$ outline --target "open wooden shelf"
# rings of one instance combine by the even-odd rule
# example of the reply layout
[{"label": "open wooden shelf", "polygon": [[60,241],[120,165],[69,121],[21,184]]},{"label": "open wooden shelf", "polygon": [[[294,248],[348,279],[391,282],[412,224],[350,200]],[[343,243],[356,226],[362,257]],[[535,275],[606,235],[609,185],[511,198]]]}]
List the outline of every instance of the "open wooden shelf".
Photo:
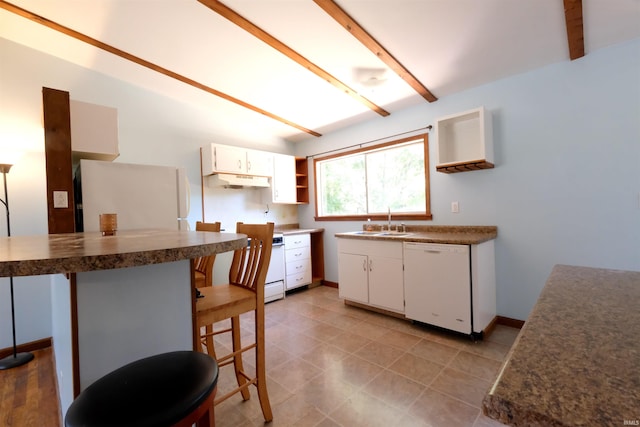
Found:
[{"label": "open wooden shelf", "polygon": [[479,161],[462,162],[455,164],[440,165],[436,166],[436,171],[444,173],[453,173],[470,171],[494,168],[494,164],[483,160],[477,160]]},{"label": "open wooden shelf", "polygon": [[302,204],[309,204],[308,175],[308,160],[305,158],[295,158],[296,168],[296,195],[297,203]]}]

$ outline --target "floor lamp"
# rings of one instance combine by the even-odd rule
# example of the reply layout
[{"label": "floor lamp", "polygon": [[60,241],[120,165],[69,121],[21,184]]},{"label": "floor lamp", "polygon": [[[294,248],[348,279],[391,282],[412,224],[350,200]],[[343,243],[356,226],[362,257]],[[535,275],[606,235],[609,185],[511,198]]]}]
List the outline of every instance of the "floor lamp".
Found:
[{"label": "floor lamp", "polygon": [[[12,327],[13,349],[13,354],[0,360],[0,370],[5,370],[26,364],[34,358],[33,353],[17,353],[15,323],[14,294],[13,277],[9,277],[10,281],[10,293],[11,311]],[[3,175],[4,191],[4,200],[0,200],[6,209],[7,235],[11,237],[10,225],[9,204],[8,199],[6,175],[9,171],[12,165],[10,164],[0,164],[0,171]]]}]

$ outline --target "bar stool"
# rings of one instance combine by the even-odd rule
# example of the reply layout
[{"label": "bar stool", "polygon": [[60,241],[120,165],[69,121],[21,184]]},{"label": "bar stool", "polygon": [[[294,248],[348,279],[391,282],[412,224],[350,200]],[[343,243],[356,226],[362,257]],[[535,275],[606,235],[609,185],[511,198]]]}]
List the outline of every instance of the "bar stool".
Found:
[{"label": "bar stool", "polygon": [[[208,286],[212,286],[213,278],[213,267],[215,262],[216,254],[201,257],[194,259],[195,273],[195,278],[196,294],[199,299],[201,297],[201,293],[199,289]],[[212,326],[208,324],[200,337],[201,345],[208,349],[213,349],[213,341]],[[198,221],[197,220],[195,229],[197,231],[220,232],[222,223],[218,222],[209,223]],[[215,354],[210,352],[208,353],[215,359]]]},{"label": "bar stool", "polygon": [[191,427],[195,422],[198,427],[213,427],[215,423],[213,413],[213,405],[218,377],[218,364],[213,358],[203,353],[191,351],[177,351],[157,355],[138,360],[124,366],[100,378],[84,390],[72,403],[65,416],[65,427],[170,427]]},{"label": "bar stool", "polygon": [[[212,253],[212,255],[200,257],[195,259],[196,287],[199,288],[212,285],[213,267],[215,261],[216,255]],[[221,228],[221,222],[208,223],[197,221],[195,230],[197,231],[220,232]]]},{"label": "bar stool", "polygon": [[[264,286],[272,249],[274,223],[260,224],[245,224],[238,222],[235,232],[248,235],[250,246],[234,251],[229,277],[229,284],[200,288],[203,298],[196,299],[196,319],[198,327],[212,325],[221,320],[230,319],[232,327],[213,332],[213,335],[229,332],[232,334],[232,352],[226,356],[217,358],[220,367],[233,363],[238,387],[214,401],[215,406],[240,391],[244,400],[248,400],[250,396],[248,388],[251,384],[256,386],[261,407],[265,421],[270,422],[273,418],[266,385],[265,346],[265,328]],[[240,327],[240,314],[254,310],[255,320],[255,343],[242,346]],[[251,377],[245,372],[242,361],[242,353],[255,348],[256,372],[255,377]],[[213,345],[207,349],[208,353],[215,356]]]}]

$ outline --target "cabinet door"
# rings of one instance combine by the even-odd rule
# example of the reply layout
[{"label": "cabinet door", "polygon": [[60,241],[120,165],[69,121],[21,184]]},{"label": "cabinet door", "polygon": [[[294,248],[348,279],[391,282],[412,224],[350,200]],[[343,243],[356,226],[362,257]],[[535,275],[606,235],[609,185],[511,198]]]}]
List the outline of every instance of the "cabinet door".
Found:
[{"label": "cabinet door", "polygon": [[293,204],[297,203],[296,192],[296,168],[295,157],[287,155],[283,155],[275,154],[273,163],[272,196],[273,203],[288,203]]},{"label": "cabinet door", "polygon": [[339,253],[338,259],[339,267],[339,296],[346,299],[367,304],[368,302],[368,257],[364,255],[345,253]]},{"label": "cabinet door", "polygon": [[111,161],[119,156],[118,137],[118,126],[117,109],[73,100],[70,100],[70,110],[71,142],[73,155],[78,158]]},{"label": "cabinet door", "polygon": [[246,172],[246,149],[231,146],[217,145],[214,147],[215,151],[215,171],[220,172],[236,173],[245,174]]},{"label": "cabinet door", "polygon": [[246,150],[246,161],[247,173],[251,175],[262,176],[272,176],[273,170],[273,156],[271,153],[255,150]]},{"label": "cabinet door", "polygon": [[403,260],[402,259],[382,257],[369,257],[369,304],[397,312],[404,312]]}]

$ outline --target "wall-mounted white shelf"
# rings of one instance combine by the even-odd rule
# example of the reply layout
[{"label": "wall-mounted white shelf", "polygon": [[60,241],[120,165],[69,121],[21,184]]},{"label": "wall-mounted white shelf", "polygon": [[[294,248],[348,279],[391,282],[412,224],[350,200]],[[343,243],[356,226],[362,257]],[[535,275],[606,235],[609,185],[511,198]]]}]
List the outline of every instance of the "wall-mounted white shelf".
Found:
[{"label": "wall-mounted white shelf", "polygon": [[436,171],[446,173],[452,173],[493,168],[493,146],[491,114],[482,107],[472,110],[440,118],[435,123],[437,145]]}]

